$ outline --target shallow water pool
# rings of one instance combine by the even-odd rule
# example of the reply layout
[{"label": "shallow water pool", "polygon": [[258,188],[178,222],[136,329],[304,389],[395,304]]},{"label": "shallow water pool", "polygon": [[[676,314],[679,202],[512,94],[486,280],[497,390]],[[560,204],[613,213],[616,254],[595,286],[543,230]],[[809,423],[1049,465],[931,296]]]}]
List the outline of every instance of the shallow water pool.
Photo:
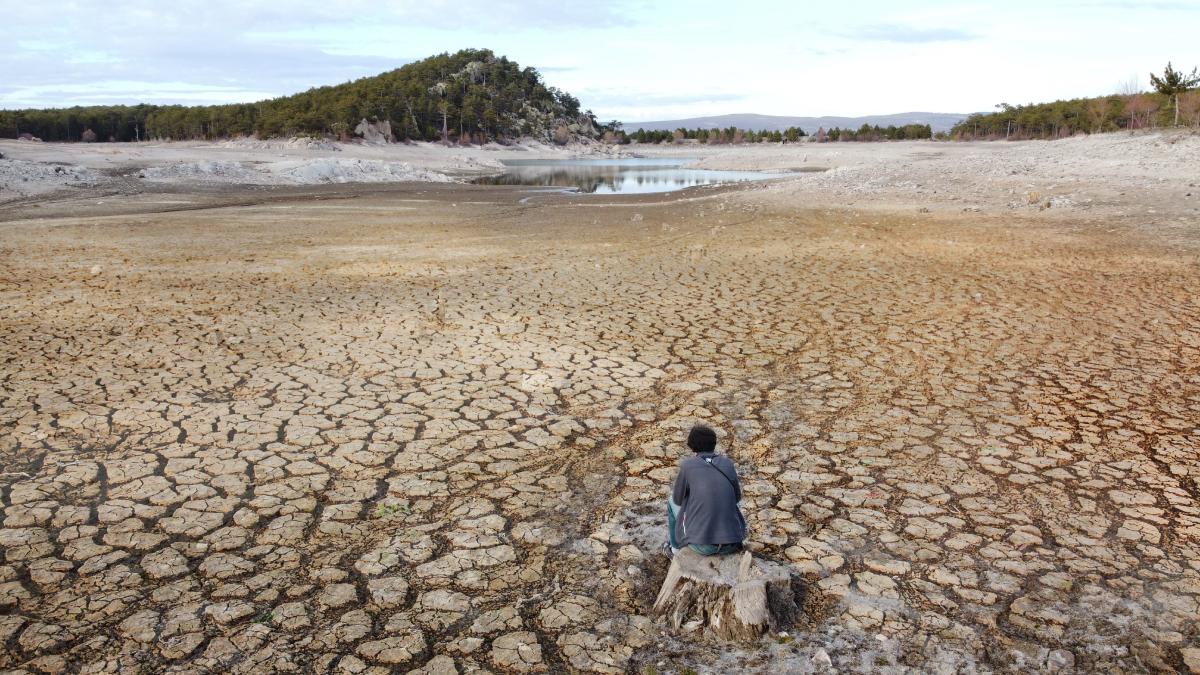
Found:
[{"label": "shallow water pool", "polygon": [[758,180],[781,177],[785,174],[750,171],[727,171],[687,168],[687,164],[695,161],[689,159],[623,158],[618,159],[540,160],[514,160],[504,161],[506,169],[503,174],[475,179],[476,184],[505,185],[521,185],[562,188],[585,193],[608,194],[630,194],[668,192],[701,185]]}]

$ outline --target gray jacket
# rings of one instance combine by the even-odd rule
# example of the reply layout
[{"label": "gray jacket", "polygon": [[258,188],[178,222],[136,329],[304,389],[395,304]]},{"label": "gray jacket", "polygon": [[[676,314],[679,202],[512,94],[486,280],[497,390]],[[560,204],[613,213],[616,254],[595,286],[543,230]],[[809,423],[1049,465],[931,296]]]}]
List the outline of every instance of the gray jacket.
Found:
[{"label": "gray jacket", "polygon": [[673,490],[672,499],[679,509],[676,525],[676,540],[680,546],[708,544],[712,545],[741,543],[746,535],[746,524],[738,505],[742,494],[735,466],[727,456],[710,453],[697,453],[683,460]]}]

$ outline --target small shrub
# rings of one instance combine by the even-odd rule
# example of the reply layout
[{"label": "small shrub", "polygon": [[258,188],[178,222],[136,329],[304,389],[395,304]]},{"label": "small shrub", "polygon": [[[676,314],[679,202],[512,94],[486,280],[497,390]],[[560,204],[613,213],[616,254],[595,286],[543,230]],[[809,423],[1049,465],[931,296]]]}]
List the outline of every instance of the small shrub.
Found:
[{"label": "small shrub", "polygon": [[413,512],[412,506],[408,504],[400,504],[389,502],[385,502],[377,505],[373,516],[378,519],[383,519],[390,518],[401,513],[408,515]]}]

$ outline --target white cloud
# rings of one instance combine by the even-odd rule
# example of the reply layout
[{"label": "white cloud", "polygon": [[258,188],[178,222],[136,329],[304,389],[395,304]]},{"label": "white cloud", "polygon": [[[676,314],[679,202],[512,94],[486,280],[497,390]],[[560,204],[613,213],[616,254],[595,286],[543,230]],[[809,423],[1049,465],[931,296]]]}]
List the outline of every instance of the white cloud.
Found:
[{"label": "white cloud", "polygon": [[53,12],[31,12],[13,0],[0,0],[0,74],[0,106],[36,106],[102,102],[241,101],[285,94],[381,72],[434,53],[484,46],[526,65],[543,66],[547,82],[573,92],[602,118],[637,120],[747,112],[806,115],[883,113],[916,110],[960,112],[989,109],[998,101],[1023,102],[1106,93],[1132,73],[1159,72],[1168,59],[1189,70],[1195,59],[1193,2],[1152,1],[1147,11],[1133,11],[1128,0],[1056,2],[1012,0],[1003,13],[981,0],[934,0],[904,4],[872,0],[842,0],[833,13],[775,0],[730,5],[714,0],[566,4],[560,0],[450,0],[249,2],[245,0],[180,1],[71,2]]},{"label": "white cloud", "polygon": [[100,80],[84,84],[63,84],[20,87],[0,93],[0,108],[17,108],[44,105],[43,101],[71,101],[70,105],[133,104],[150,100],[196,104],[214,104],[237,100],[253,101],[271,97],[272,93],[232,87],[194,84],[183,82],[151,82],[131,80]]},{"label": "white cloud", "polygon": [[929,43],[963,41],[974,40],[980,38],[976,34],[965,30],[954,28],[920,27],[900,24],[873,24],[858,27],[843,35],[850,38],[874,41],[905,43]]}]

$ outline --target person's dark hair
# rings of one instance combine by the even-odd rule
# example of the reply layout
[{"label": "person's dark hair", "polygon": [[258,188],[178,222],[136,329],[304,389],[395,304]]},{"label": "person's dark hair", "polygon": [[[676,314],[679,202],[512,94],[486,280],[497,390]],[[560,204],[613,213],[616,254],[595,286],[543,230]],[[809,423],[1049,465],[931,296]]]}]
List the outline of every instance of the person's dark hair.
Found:
[{"label": "person's dark hair", "polygon": [[715,431],[706,425],[698,424],[693,426],[688,435],[687,444],[695,453],[706,453],[715,451],[717,439]]}]

